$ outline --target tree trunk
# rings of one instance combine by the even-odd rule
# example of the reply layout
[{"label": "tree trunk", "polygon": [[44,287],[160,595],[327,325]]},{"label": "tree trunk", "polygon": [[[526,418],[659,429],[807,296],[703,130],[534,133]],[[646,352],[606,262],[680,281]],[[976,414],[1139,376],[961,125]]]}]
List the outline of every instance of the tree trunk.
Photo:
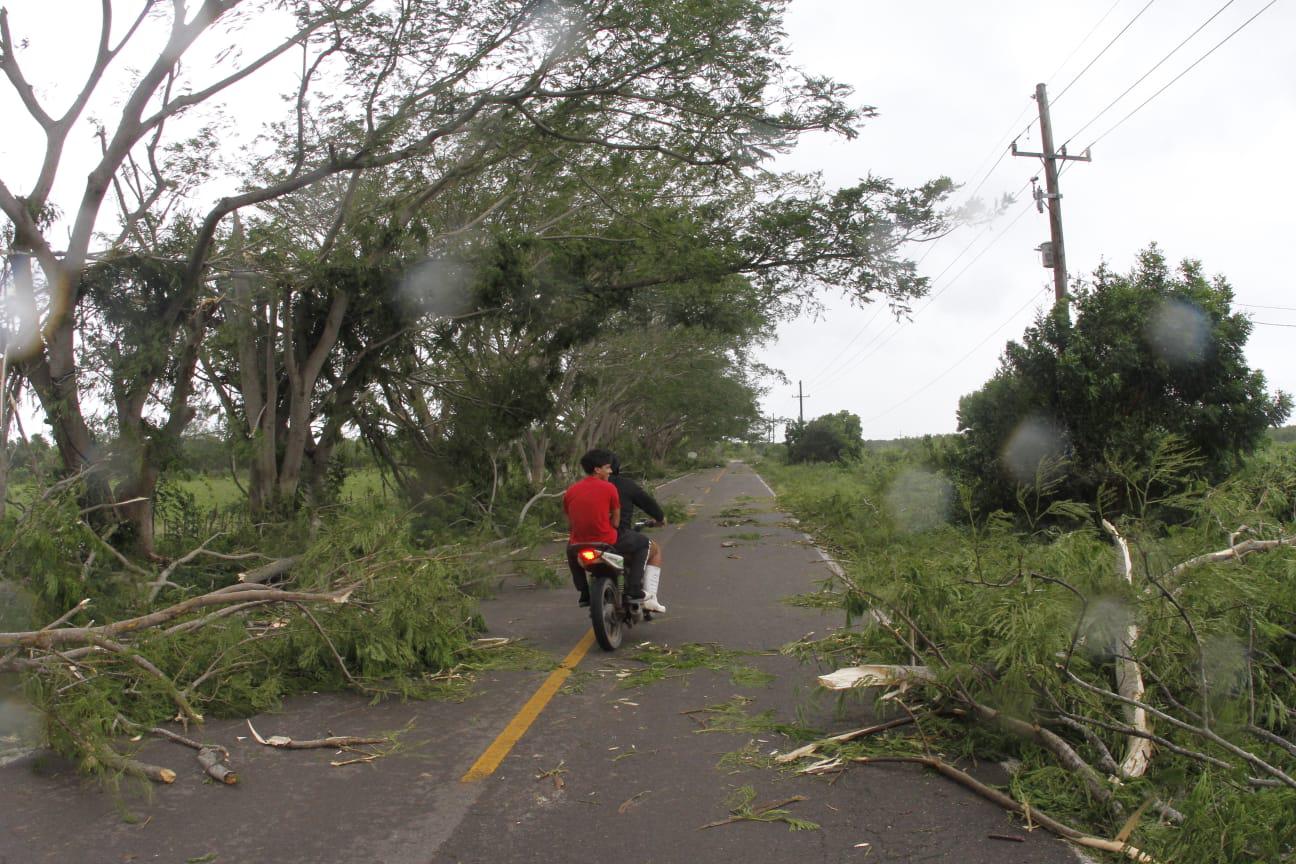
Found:
[{"label": "tree trunk", "polygon": [[290,383],[288,425],[278,483],[278,497],[284,505],[294,500],[297,494],[307,447],[311,434],[310,425],[313,418],[312,405],[316,386],[325,363],[337,342],[349,302],[348,295],[336,290],[333,295],[322,333],[306,358],[298,366],[296,341],[300,331],[290,312],[285,322],[284,345],[285,365]]}]

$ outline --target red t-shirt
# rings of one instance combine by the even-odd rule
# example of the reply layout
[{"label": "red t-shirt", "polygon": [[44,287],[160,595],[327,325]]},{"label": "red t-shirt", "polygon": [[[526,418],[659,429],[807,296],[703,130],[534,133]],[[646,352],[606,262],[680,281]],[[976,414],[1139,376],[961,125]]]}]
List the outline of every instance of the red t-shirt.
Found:
[{"label": "red t-shirt", "polygon": [[620,507],[619,495],[615,486],[606,480],[590,475],[570,486],[563,495],[563,507],[570,524],[569,543],[594,542],[615,544],[618,536],[610,517],[611,511]]}]

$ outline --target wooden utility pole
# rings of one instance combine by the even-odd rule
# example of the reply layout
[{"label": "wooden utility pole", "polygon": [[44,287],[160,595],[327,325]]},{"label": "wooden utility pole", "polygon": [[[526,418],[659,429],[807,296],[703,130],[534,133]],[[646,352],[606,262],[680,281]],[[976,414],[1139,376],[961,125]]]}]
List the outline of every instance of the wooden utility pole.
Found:
[{"label": "wooden utility pole", "polygon": [[1088,148],[1079,156],[1071,156],[1067,154],[1064,146],[1061,151],[1055,151],[1046,88],[1044,82],[1037,85],[1035,97],[1038,104],[1043,153],[1020,152],[1014,139],[1011,151],[1014,156],[1037,157],[1043,159],[1047,195],[1036,194],[1037,207],[1043,211],[1043,199],[1047,198],[1051,236],[1051,243],[1047,249],[1042,248],[1045,267],[1051,267],[1054,272],[1055,302],[1065,307],[1068,295],[1066,262],[1058,178],[1058,163],[1062,161],[1092,161]]},{"label": "wooden utility pole", "polygon": [[802,381],[798,380],[798,395],[793,398],[797,398],[799,402],[799,422],[804,426],[804,400],[809,397],[804,394],[802,388]]}]

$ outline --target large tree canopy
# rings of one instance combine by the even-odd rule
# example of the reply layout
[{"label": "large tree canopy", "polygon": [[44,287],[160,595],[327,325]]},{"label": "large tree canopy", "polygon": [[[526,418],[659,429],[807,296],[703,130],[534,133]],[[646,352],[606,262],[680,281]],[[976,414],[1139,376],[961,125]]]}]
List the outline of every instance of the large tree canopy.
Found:
[{"label": "large tree canopy", "polygon": [[[412,361],[443,367],[436,334],[447,316],[483,314],[512,337],[537,340],[531,307],[549,304],[529,274],[562,272],[603,302],[643,292],[670,295],[676,323],[688,323],[690,305],[720,323],[712,298],[742,278],[746,297],[765,318],[793,312],[828,286],[864,303],[881,297],[901,309],[926,288],[899,248],[940,231],[948,180],[906,190],[875,176],[842,190],[825,189],[815,176],[771,174],[761,164],[811,129],[852,136],[873,109],[850,106],[848,88],[790,67],[780,21],[787,0],[596,2],[393,0],[211,0],[133,5],[124,29],[114,0],[103,0],[101,38],[91,51],[91,70],[69,105],[53,109],[29,74],[21,22],[0,11],[0,67],[46,147],[33,180],[0,170],[0,210],[11,225],[7,275],[20,338],[5,341],[48,416],[67,473],[86,473],[96,518],[130,520],[145,549],[160,460],[211,392],[253,469],[253,508],[295,506],[321,474],[345,425],[366,423],[359,406],[415,396],[390,370],[429,379]],[[507,303],[399,303],[401,285],[485,284],[464,263],[489,265],[497,238],[525,251],[531,263],[505,273]],[[127,84],[78,201],[53,200],[70,135],[113,81]],[[210,109],[258,84],[286,92],[282,112],[248,151],[232,152]],[[503,427],[464,438],[504,447],[548,400],[530,397]],[[535,380],[547,381],[565,369],[558,355],[575,345],[576,325],[559,328]],[[88,415],[98,381],[108,382],[113,415],[102,426]],[[383,418],[422,413],[425,429],[447,402],[393,405]],[[253,20],[267,47],[259,54],[240,47]],[[149,332],[130,332],[144,313]]]}]

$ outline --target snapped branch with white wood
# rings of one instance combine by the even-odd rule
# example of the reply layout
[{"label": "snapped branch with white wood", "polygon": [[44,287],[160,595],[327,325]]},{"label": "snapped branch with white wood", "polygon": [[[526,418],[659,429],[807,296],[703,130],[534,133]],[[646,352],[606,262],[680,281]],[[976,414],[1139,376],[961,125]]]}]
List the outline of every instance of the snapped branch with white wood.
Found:
[{"label": "snapped branch with white wood", "polygon": [[[1117,659],[1115,668],[1116,690],[1121,696],[1130,701],[1122,704],[1127,723],[1142,733],[1150,734],[1152,730],[1145,710],[1130,703],[1143,701],[1145,688],[1139,665],[1134,659],[1134,646],[1140,634],[1138,624],[1131,620],[1126,629],[1126,651]],[[1125,778],[1143,777],[1150,762],[1153,746],[1149,738],[1131,734],[1127,739],[1126,755],[1120,766],[1120,775]],[[1101,524],[1118,546],[1120,573],[1127,584],[1133,585],[1131,554],[1127,542],[1111,522],[1104,519]]]},{"label": "snapped branch with white wood", "polygon": [[885,695],[883,699],[891,699],[901,695],[915,684],[929,683],[935,680],[935,676],[927,666],[894,665],[888,664],[867,664],[837,670],[818,678],[820,685],[826,689],[835,690],[845,690],[863,687],[895,687],[895,690]]}]

